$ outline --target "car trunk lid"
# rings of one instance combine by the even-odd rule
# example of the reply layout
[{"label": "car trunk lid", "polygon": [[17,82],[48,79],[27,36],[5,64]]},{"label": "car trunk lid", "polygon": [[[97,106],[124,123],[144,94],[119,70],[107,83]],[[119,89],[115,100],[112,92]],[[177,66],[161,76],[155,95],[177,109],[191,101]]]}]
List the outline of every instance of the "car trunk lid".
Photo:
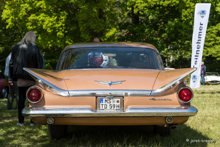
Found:
[{"label": "car trunk lid", "polygon": [[108,90],[115,89],[121,89],[132,90],[136,89],[141,90],[147,90],[145,89],[151,90],[154,84],[155,80],[157,76],[160,71],[159,70],[133,69],[89,69],[85,70],[67,70],[61,71],[61,73],[69,90],[97,90],[110,89]]}]

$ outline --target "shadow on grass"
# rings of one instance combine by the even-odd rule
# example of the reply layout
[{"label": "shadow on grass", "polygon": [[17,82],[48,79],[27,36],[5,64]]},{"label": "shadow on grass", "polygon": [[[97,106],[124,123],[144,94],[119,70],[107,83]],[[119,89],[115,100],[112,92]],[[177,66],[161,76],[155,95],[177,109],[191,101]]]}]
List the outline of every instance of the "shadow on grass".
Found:
[{"label": "shadow on grass", "polygon": [[50,140],[50,143],[44,146],[52,145],[56,142],[56,146],[62,145],[69,146],[73,145],[80,146],[207,146],[207,140],[211,140],[211,139],[199,132],[185,125],[180,125],[179,128],[172,130],[172,135],[168,137],[163,137],[154,134],[152,126],[70,126],[68,131],[67,138],[59,140]]},{"label": "shadow on grass", "polygon": [[18,121],[17,113],[18,115],[17,108],[16,110],[12,109],[13,110],[7,110],[7,99],[0,99],[0,147],[4,146],[8,147],[6,146],[38,146],[36,145],[40,143],[38,142],[47,143],[49,142],[49,139],[47,133],[47,128],[48,127],[39,125],[40,126],[31,127],[29,124],[30,120],[26,118],[25,121],[25,125],[24,127],[20,127],[16,125]]},{"label": "shadow on grass", "polygon": [[197,92],[197,94],[220,94],[220,91],[209,92],[205,91],[199,91],[201,92]]}]

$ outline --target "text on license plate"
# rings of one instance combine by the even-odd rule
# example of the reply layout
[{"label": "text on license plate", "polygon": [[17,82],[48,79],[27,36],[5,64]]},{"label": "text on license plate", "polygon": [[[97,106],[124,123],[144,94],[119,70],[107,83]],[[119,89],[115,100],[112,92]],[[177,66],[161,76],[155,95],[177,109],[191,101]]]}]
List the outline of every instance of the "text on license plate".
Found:
[{"label": "text on license plate", "polygon": [[114,99],[100,98],[100,110],[116,110],[120,109],[120,99]]}]

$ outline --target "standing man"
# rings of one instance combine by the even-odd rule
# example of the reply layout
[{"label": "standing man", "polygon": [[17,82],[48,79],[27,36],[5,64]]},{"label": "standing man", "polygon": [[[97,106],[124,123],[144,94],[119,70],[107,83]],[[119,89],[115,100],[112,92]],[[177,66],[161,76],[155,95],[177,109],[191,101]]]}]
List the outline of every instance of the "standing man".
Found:
[{"label": "standing man", "polygon": [[[7,105],[7,109],[10,110],[12,109],[14,98],[17,91],[17,86],[16,81],[13,81],[13,85],[12,85],[8,83],[8,85],[9,91]],[[13,53],[11,53],[7,56],[5,64],[5,70],[4,75],[6,78],[7,82],[8,82],[9,70],[9,63],[11,59],[11,54]],[[16,109],[17,107],[17,98],[16,100]]]},{"label": "standing man", "polygon": [[202,85],[205,85],[205,80],[204,76],[206,75],[206,65],[205,67],[204,62],[201,62],[201,73]]}]

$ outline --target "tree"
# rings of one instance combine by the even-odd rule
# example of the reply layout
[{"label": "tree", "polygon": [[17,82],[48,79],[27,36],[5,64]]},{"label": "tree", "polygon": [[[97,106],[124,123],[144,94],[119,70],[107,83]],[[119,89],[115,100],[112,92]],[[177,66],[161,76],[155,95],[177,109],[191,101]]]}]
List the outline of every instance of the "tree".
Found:
[{"label": "tree", "polygon": [[220,25],[219,21],[220,17],[220,7],[219,0],[217,0],[210,2],[212,3],[210,13],[209,21],[206,35],[204,47],[203,58],[203,62],[204,60],[207,67],[207,71],[213,71],[220,72],[220,66],[218,63],[220,60]]},{"label": "tree", "polygon": [[[99,37],[105,41],[110,40],[108,41],[115,40],[114,35],[116,31],[117,17],[115,16],[114,5],[116,2],[113,0],[104,1],[98,0],[65,0],[61,1],[53,0],[49,1],[41,0],[10,0],[12,1],[7,1],[4,9],[2,14],[2,18],[7,21],[7,29],[13,29],[18,30],[22,37],[27,31],[31,30],[39,35],[37,43],[39,47],[44,54],[45,55],[46,63],[49,63],[54,69],[59,55],[61,51],[66,45],[78,42],[86,42],[90,41],[95,37]],[[53,54],[50,54],[52,50]]]},{"label": "tree", "polygon": [[[123,4],[123,13],[128,13],[127,18],[130,18],[132,20],[134,15],[129,15],[134,13],[139,16],[139,21],[128,21],[125,16],[120,23],[120,29],[124,31],[124,35],[121,36],[120,40],[134,41],[139,42],[145,42],[150,43],[155,45],[161,53],[165,62],[166,62],[167,66],[177,67],[178,65],[174,63],[178,60],[182,58],[182,67],[190,67],[191,48],[192,32],[192,27],[194,11],[195,4],[193,2],[185,0],[160,1],[142,0],[125,0]],[[189,64],[183,64],[187,62]]]},{"label": "tree", "polygon": [[[4,20],[0,19],[0,68],[4,68],[5,64],[5,62],[6,58],[11,51],[11,49],[12,45],[18,41],[17,39],[20,34],[18,30],[14,28],[12,29],[8,29],[6,28],[7,24]],[[0,0],[0,16],[1,16],[4,9],[5,3],[6,0]]]}]

